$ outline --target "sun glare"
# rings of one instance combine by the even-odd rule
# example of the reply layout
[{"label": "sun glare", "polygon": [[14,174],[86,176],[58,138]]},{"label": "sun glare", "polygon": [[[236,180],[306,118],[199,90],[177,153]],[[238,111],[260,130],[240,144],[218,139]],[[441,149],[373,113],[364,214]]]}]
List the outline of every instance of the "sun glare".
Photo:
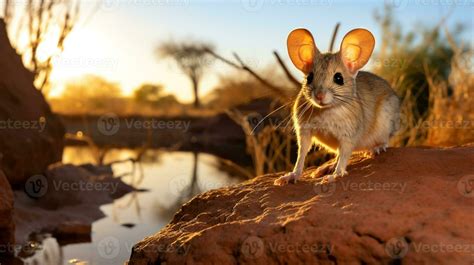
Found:
[{"label": "sun glare", "polygon": [[79,29],[73,31],[66,41],[63,53],[59,56],[53,57],[53,70],[51,75],[52,89],[49,96],[52,97],[57,97],[61,95],[67,82],[85,75],[93,73],[97,75],[103,75],[110,78],[110,73],[106,73],[107,68],[107,64],[113,64],[112,60],[107,61],[102,55],[104,48],[97,32],[84,29]]}]

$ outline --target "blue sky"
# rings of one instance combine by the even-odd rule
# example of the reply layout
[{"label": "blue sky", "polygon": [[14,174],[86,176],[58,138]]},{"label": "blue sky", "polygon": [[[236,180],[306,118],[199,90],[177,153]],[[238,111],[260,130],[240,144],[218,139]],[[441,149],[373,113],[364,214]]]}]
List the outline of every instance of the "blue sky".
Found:
[{"label": "blue sky", "polygon": [[[158,60],[154,53],[155,48],[160,42],[172,39],[179,40],[189,38],[211,42],[216,46],[219,53],[230,58],[234,51],[256,69],[263,68],[274,62],[272,51],[277,50],[287,59],[285,43],[287,35],[294,28],[305,27],[312,31],[319,49],[325,52],[334,26],[338,22],[342,22],[337,42],[337,47],[344,34],[353,28],[359,27],[368,28],[378,39],[380,32],[373,15],[376,9],[382,10],[384,2],[396,3],[395,16],[401,23],[403,31],[426,25],[435,24],[449,12],[453,12],[446,23],[450,26],[460,22],[468,26],[464,39],[473,43],[473,5],[468,0],[458,1],[459,5],[452,5],[453,1],[441,0],[338,1],[334,0],[245,0],[223,1],[175,0],[106,0],[102,2],[83,2],[82,19],[66,44],[64,54],[54,62],[57,66],[53,73],[54,88],[51,95],[58,95],[67,80],[89,73],[95,73],[120,84],[126,93],[130,93],[132,89],[145,82],[158,83],[165,85],[167,91],[175,94],[183,101],[191,100],[190,86],[186,77],[167,60]],[[202,94],[208,93],[217,84],[219,75],[224,75],[233,69],[218,63],[209,72],[202,84]]]}]

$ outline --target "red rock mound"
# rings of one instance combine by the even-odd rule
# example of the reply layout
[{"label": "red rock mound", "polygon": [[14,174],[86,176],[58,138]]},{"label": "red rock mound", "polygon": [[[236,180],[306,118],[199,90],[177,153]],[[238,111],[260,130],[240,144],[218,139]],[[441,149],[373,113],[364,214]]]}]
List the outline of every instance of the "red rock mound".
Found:
[{"label": "red rock mound", "polygon": [[310,177],[311,168],[299,183],[282,187],[273,186],[273,181],[278,175],[261,176],[236,186],[211,191],[198,196],[183,206],[173,219],[164,229],[136,244],[131,255],[130,264],[449,264],[471,264],[474,260],[474,146],[444,149],[413,148],[393,149],[373,159],[358,159],[349,166],[349,175],[332,183],[320,185],[317,180]]},{"label": "red rock mound", "polygon": [[64,143],[63,138],[65,130],[59,118],[51,112],[50,108],[43,96],[33,85],[33,74],[24,67],[20,57],[15,51],[10,44],[5,27],[5,23],[0,18],[0,137],[0,164],[12,186],[21,186],[26,179],[32,175],[40,173],[46,170],[47,166],[61,160]]}]

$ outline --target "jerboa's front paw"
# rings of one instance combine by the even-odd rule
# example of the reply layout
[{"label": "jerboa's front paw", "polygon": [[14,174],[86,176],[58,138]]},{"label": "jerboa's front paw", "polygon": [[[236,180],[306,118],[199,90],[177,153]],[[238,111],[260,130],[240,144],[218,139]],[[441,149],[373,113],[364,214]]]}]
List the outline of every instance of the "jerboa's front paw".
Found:
[{"label": "jerboa's front paw", "polygon": [[324,176],[321,182],[322,183],[331,183],[335,181],[337,179],[345,175],[347,175],[347,171],[343,170],[344,171],[336,172],[335,172],[332,174]]},{"label": "jerboa's front paw", "polygon": [[301,175],[294,172],[291,172],[286,174],[285,175],[280,177],[274,181],[274,185],[282,186],[287,184],[290,183],[296,183],[296,182],[300,176]]}]

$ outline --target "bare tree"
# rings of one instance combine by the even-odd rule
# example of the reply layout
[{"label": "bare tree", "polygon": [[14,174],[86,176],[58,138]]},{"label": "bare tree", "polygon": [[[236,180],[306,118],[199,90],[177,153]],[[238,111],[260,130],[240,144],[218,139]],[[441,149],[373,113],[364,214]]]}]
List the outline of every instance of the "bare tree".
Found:
[{"label": "bare tree", "polygon": [[[52,69],[52,59],[63,51],[64,46],[64,42],[73,29],[77,21],[79,14],[79,0],[29,0],[25,1],[24,9],[20,6],[16,6],[17,1],[6,0],[4,4],[3,16],[11,39],[13,35],[16,41],[13,42],[17,51],[21,54],[26,67],[27,67],[35,74],[35,84],[38,89],[42,91],[49,86],[49,79]],[[48,50],[40,55],[39,51],[45,43],[48,43]],[[26,37],[26,40],[20,40]]]},{"label": "bare tree", "polygon": [[211,44],[202,42],[180,42],[168,41],[160,45],[157,50],[157,55],[161,58],[170,58],[175,61],[175,62],[182,72],[187,75],[191,82],[194,95],[194,107],[200,107],[199,92],[199,84],[207,68],[214,62],[214,58],[210,55],[208,51],[213,51],[215,47]]}]

